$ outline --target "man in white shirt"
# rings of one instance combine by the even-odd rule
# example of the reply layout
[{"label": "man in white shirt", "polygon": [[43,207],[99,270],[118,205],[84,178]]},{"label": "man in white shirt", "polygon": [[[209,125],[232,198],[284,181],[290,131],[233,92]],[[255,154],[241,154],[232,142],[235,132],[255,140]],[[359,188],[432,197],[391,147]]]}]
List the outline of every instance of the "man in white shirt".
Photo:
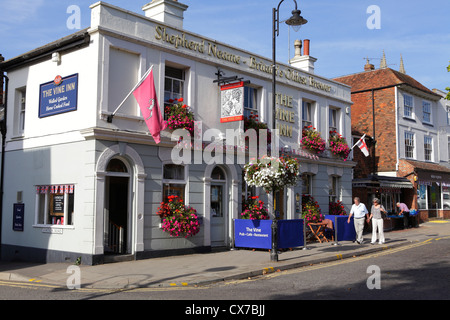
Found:
[{"label": "man in white shirt", "polygon": [[355,196],[354,200],[354,204],[352,206],[349,217],[348,218],[348,223],[350,223],[350,218],[351,220],[352,215],[354,215],[354,222],[355,230],[357,235],[356,242],[360,244],[362,244],[363,240],[363,236],[364,222],[368,213],[368,211],[366,207],[363,203],[361,203],[359,198]]}]

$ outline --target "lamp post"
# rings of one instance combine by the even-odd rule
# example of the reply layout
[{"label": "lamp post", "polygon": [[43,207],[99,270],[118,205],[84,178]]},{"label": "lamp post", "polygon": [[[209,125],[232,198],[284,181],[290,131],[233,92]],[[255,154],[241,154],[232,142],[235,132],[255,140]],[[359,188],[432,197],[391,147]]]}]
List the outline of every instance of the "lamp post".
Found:
[{"label": "lamp post", "polygon": [[[281,0],[279,3],[277,8],[273,8],[273,34],[272,51],[273,55],[272,74],[272,123],[273,132],[277,133],[276,132],[276,77],[277,73],[276,62],[276,38],[279,34],[279,27],[280,23],[279,16],[279,11],[280,7],[284,0]],[[273,191],[272,196],[273,211],[272,230],[272,238],[271,261],[278,261],[278,255],[277,251],[278,247],[277,234],[277,222],[275,214],[275,191]],[[293,27],[295,31],[298,31],[302,25],[306,24],[308,21],[301,17],[301,11],[298,9],[296,0],[293,0],[295,4],[295,10],[292,11],[292,17],[285,21],[286,24]],[[272,139],[272,146],[271,155],[274,156],[276,147],[277,146],[276,139],[278,139],[278,134],[275,134],[275,139]]]}]

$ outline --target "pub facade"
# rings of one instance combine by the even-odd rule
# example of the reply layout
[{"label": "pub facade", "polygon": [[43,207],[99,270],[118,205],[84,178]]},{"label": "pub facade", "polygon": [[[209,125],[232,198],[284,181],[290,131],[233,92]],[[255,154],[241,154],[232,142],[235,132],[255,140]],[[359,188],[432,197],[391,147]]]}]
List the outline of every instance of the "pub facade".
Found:
[{"label": "pub facade", "polygon": [[[156,0],[143,7],[144,15],[136,13],[102,2],[91,5],[91,26],[86,29],[0,64],[0,70],[9,76],[8,109],[5,161],[6,168],[2,231],[2,258],[50,262],[74,261],[79,258],[83,264],[102,264],[109,256],[121,255],[137,259],[174,254],[209,250],[214,247],[234,247],[233,219],[239,219],[243,204],[249,196],[259,196],[265,204],[275,206],[277,217],[283,219],[297,219],[301,217],[301,194],[313,195],[326,215],[330,200],[343,202],[348,212],[351,205],[352,161],[334,156],[328,150],[318,155],[302,149],[300,144],[303,126],[313,126],[328,141],[330,131],[337,131],[351,143],[351,99],[349,86],[314,74],[313,64],[316,60],[297,46],[296,55],[289,64],[277,64],[276,111],[272,109],[272,67],[269,59],[190,32],[183,28],[183,14],[187,6],[177,1]],[[274,114],[279,132],[279,153],[298,158],[301,164],[302,179],[298,185],[279,192],[274,200],[261,189],[248,187],[243,178],[244,163],[239,160],[239,147],[227,148],[222,157],[214,157],[208,146],[214,141],[227,145],[232,142],[226,132],[244,129],[243,118],[226,121],[222,101],[224,78],[238,78],[244,102],[243,115],[271,125]],[[157,145],[150,134],[135,99],[131,97],[117,110],[119,105],[151,66],[161,112],[175,101],[191,109],[201,134],[196,154],[193,149],[190,161],[179,163],[180,154],[176,149],[178,140],[168,128],[161,133],[161,142]],[[171,236],[162,230],[157,208],[171,195],[177,195],[197,211],[200,218],[200,232],[189,238]],[[11,213],[18,203],[23,212],[20,228],[13,229],[16,217]]]}]

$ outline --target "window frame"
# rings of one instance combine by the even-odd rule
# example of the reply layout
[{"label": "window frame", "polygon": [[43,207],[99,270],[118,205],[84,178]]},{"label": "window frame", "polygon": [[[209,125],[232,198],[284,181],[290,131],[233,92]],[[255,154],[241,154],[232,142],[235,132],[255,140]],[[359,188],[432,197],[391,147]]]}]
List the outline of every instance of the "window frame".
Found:
[{"label": "window frame", "polygon": [[[403,104],[404,106],[403,117],[411,119],[414,119],[414,100],[413,96],[407,94],[403,94]],[[410,101],[410,105],[406,103]]]},{"label": "window frame", "polygon": [[[433,161],[433,137],[427,136],[425,136],[424,139],[424,157],[425,161]],[[427,148],[428,145],[431,148]]]},{"label": "window frame", "polygon": [[259,117],[258,95],[258,88],[253,87],[249,86],[244,86],[244,117],[250,118],[250,115],[258,116]]},{"label": "window frame", "polygon": [[[171,163],[165,163],[162,167],[162,201],[168,201],[168,196],[175,194],[170,192],[170,185],[177,186],[172,189],[175,190],[180,189],[181,185],[183,189],[181,195],[177,195],[181,197],[186,205],[188,200],[187,194],[188,195],[187,189],[188,171],[188,166],[184,165],[178,165]],[[165,177],[165,171],[166,167],[171,165],[177,167],[183,167],[183,174],[182,179],[173,179]],[[169,193],[166,192],[166,186],[169,186]]]},{"label": "window frame", "polygon": [[[415,134],[412,132],[405,131],[405,135],[404,136],[405,140],[404,145],[405,143],[405,158],[410,159],[415,159]],[[410,141],[413,143],[409,144],[408,145],[408,141]],[[413,150],[408,150],[408,148],[410,148]],[[408,155],[413,154],[410,156]]]},{"label": "window frame", "polygon": [[[36,192],[35,203],[35,222],[33,227],[56,228],[75,228],[75,184],[58,184],[56,185],[36,185],[35,188]],[[63,212],[56,213],[53,208],[55,196],[64,196],[63,201],[64,203]],[[53,224],[49,219],[55,219]],[[55,218],[60,216],[60,219]]]},{"label": "window frame", "polygon": [[[303,100],[302,103],[302,128],[310,126],[314,126],[313,115],[313,102],[307,100]],[[305,106],[306,108],[306,120],[305,117]]]},{"label": "window frame", "polygon": [[[433,123],[432,118],[432,107],[431,102],[427,101],[428,100],[423,100],[422,103],[422,110],[423,114],[422,119],[423,117],[423,122],[427,124],[431,124]],[[425,119],[425,115],[428,115],[429,119]],[[426,110],[426,106],[430,107],[429,108],[429,110]]]}]

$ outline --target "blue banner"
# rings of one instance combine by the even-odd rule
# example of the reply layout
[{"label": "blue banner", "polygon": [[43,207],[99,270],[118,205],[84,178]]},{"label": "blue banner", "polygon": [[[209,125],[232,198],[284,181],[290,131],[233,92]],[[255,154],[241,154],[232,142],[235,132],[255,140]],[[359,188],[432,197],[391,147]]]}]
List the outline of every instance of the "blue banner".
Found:
[{"label": "blue banner", "polygon": [[325,219],[329,219],[329,220],[333,221],[333,226],[335,230],[335,237],[337,237],[336,241],[354,241],[356,238],[356,232],[355,230],[353,216],[350,220],[350,223],[346,222],[348,221],[348,216],[325,215]]},{"label": "blue banner", "polygon": [[278,249],[284,249],[304,246],[304,221],[301,219],[297,220],[278,220]]},{"label": "blue banner", "polygon": [[272,232],[271,228],[272,222],[271,220],[253,220],[235,219],[235,247],[251,248],[264,249],[271,249],[272,245]]},{"label": "blue banner", "polygon": [[39,115],[39,118],[42,118],[54,115],[77,110],[78,84],[78,73],[64,78],[57,76],[54,81],[40,85]]}]

